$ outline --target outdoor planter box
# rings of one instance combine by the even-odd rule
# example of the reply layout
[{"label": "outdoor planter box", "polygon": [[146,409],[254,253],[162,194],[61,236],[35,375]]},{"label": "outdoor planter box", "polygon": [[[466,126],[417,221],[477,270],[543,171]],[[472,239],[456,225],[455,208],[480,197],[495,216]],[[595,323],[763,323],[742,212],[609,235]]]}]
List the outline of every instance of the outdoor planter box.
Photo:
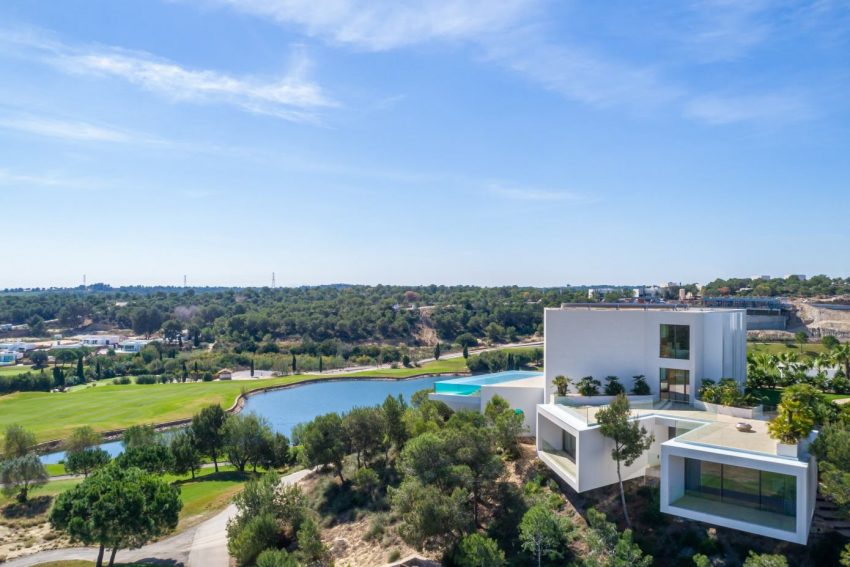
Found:
[{"label": "outdoor planter box", "polygon": [[[566,396],[557,396],[557,394],[551,394],[552,403],[565,405],[580,406],[586,405],[591,406],[609,405],[614,400],[616,396],[608,396],[604,395],[594,396],[583,396],[576,394],[570,394]],[[651,407],[656,399],[655,395],[627,395],[630,405],[637,407]]]},{"label": "outdoor planter box", "polygon": [[706,402],[699,400],[694,400],[693,406],[696,409],[719,414],[728,415],[739,418],[752,419],[761,419],[763,416],[763,406],[759,405],[748,408],[742,408]]}]

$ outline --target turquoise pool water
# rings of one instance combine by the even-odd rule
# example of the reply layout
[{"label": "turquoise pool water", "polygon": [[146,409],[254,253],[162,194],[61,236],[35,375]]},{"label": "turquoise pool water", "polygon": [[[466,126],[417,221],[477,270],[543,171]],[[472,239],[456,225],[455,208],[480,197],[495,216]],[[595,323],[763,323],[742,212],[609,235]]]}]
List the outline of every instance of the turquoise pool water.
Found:
[{"label": "turquoise pool water", "polygon": [[439,381],[435,383],[435,393],[441,394],[462,395],[473,395],[478,394],[482,385],[496,384],[525,379],[542,375],[538,372],[528,371],[505,371],[497,373]]}]

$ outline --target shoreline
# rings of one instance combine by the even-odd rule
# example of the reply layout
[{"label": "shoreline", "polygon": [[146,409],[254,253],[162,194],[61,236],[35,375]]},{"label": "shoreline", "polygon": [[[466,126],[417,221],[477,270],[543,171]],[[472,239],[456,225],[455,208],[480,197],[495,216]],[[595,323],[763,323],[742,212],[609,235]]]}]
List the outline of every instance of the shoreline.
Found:
[{"label": "shoreline", "polygon": [[[281,384],[260,387],[240,393],[230,407],[224,410],[229,414],[236,414],[242,411],[248,398],[256,395],[319,383],[351,381],[402,381],[441,376],[470,376],[472,372],[457,372],[441,373],[429,372],[401,377],[375,376],[362,376],[342,377],[330,375],[326,378],[321,375],[309,375],[310,378],[288,384]],[[62,445],[67,439],[55,439],[36,444],[34,450],[40,456],[51,453],[62,451]],[[176,428],[184,427],[191,423],[192,417],[184,418],[151,424],[156,431],[164,431]],[[105,431],[100,434],[103,443],[120,440],[127,427]]]}]

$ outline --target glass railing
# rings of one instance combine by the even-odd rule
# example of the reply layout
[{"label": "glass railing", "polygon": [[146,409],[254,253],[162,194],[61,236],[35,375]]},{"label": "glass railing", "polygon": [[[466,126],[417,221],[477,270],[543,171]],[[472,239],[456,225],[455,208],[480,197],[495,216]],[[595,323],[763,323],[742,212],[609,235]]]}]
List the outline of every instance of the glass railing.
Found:
[{"label": "glass railing", "polygon": [[[610,407],[610,404],[588,405],[590,404],[577,404],[570,396],[560,397],[554,397],[554,403],[567,413],[589,425],[595,425],[597,422],[595,417],[598,411]],[[643,412],[670,407],[670,402],[663,402],[647,400],[645,401],[630,401],[630,409],[634,412]]]}]

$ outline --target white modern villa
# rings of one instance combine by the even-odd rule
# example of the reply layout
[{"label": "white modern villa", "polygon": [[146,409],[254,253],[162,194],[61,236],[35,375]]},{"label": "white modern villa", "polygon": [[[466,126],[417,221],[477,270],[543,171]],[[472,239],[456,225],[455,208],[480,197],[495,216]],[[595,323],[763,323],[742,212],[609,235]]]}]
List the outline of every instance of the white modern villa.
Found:
[{"label": "white modern villa", "polygon": [[[483,383],[479,392],[447,389],[437,384],[431,398],[443,400],[456,409],[482,409],[495,392],[536,422],[529,430],[536,438],[538,456],[568,485],[579,493],[617,483],[616,465],[611,457],[612,442],[601,435],[594,414],[613,399],[607,396],[578,396],[574,383],[588,375],[600,380],[615,375],[630,393],[635,376],[643,376],[650,389],[649,395],[629,395],[634,417],[656,438],[649,450],[631,466],[623,469],[624,480],[652,475],[659,478],[661,511],[672,515],[796,543],[806,544],[816,499],[817,463],[807,452],[807,441],[797,446],[782,445],[768,435],[766,422],[758,408],[752,410],[709,405],[695,399],[702,379],[732,378],[743,384],[746,374],[746,314],[744,309],[713,309],[670,305],[610,304],[570,304],[545,310],[545,374],[505,376],[490,385]],[[566,396],[558,396],[552,379],[561,374],[572,379],[573,385]],[[536,409],[528,409],[536,379],[542,381]],[[514,397],[511,379],[522,383]]]}]

